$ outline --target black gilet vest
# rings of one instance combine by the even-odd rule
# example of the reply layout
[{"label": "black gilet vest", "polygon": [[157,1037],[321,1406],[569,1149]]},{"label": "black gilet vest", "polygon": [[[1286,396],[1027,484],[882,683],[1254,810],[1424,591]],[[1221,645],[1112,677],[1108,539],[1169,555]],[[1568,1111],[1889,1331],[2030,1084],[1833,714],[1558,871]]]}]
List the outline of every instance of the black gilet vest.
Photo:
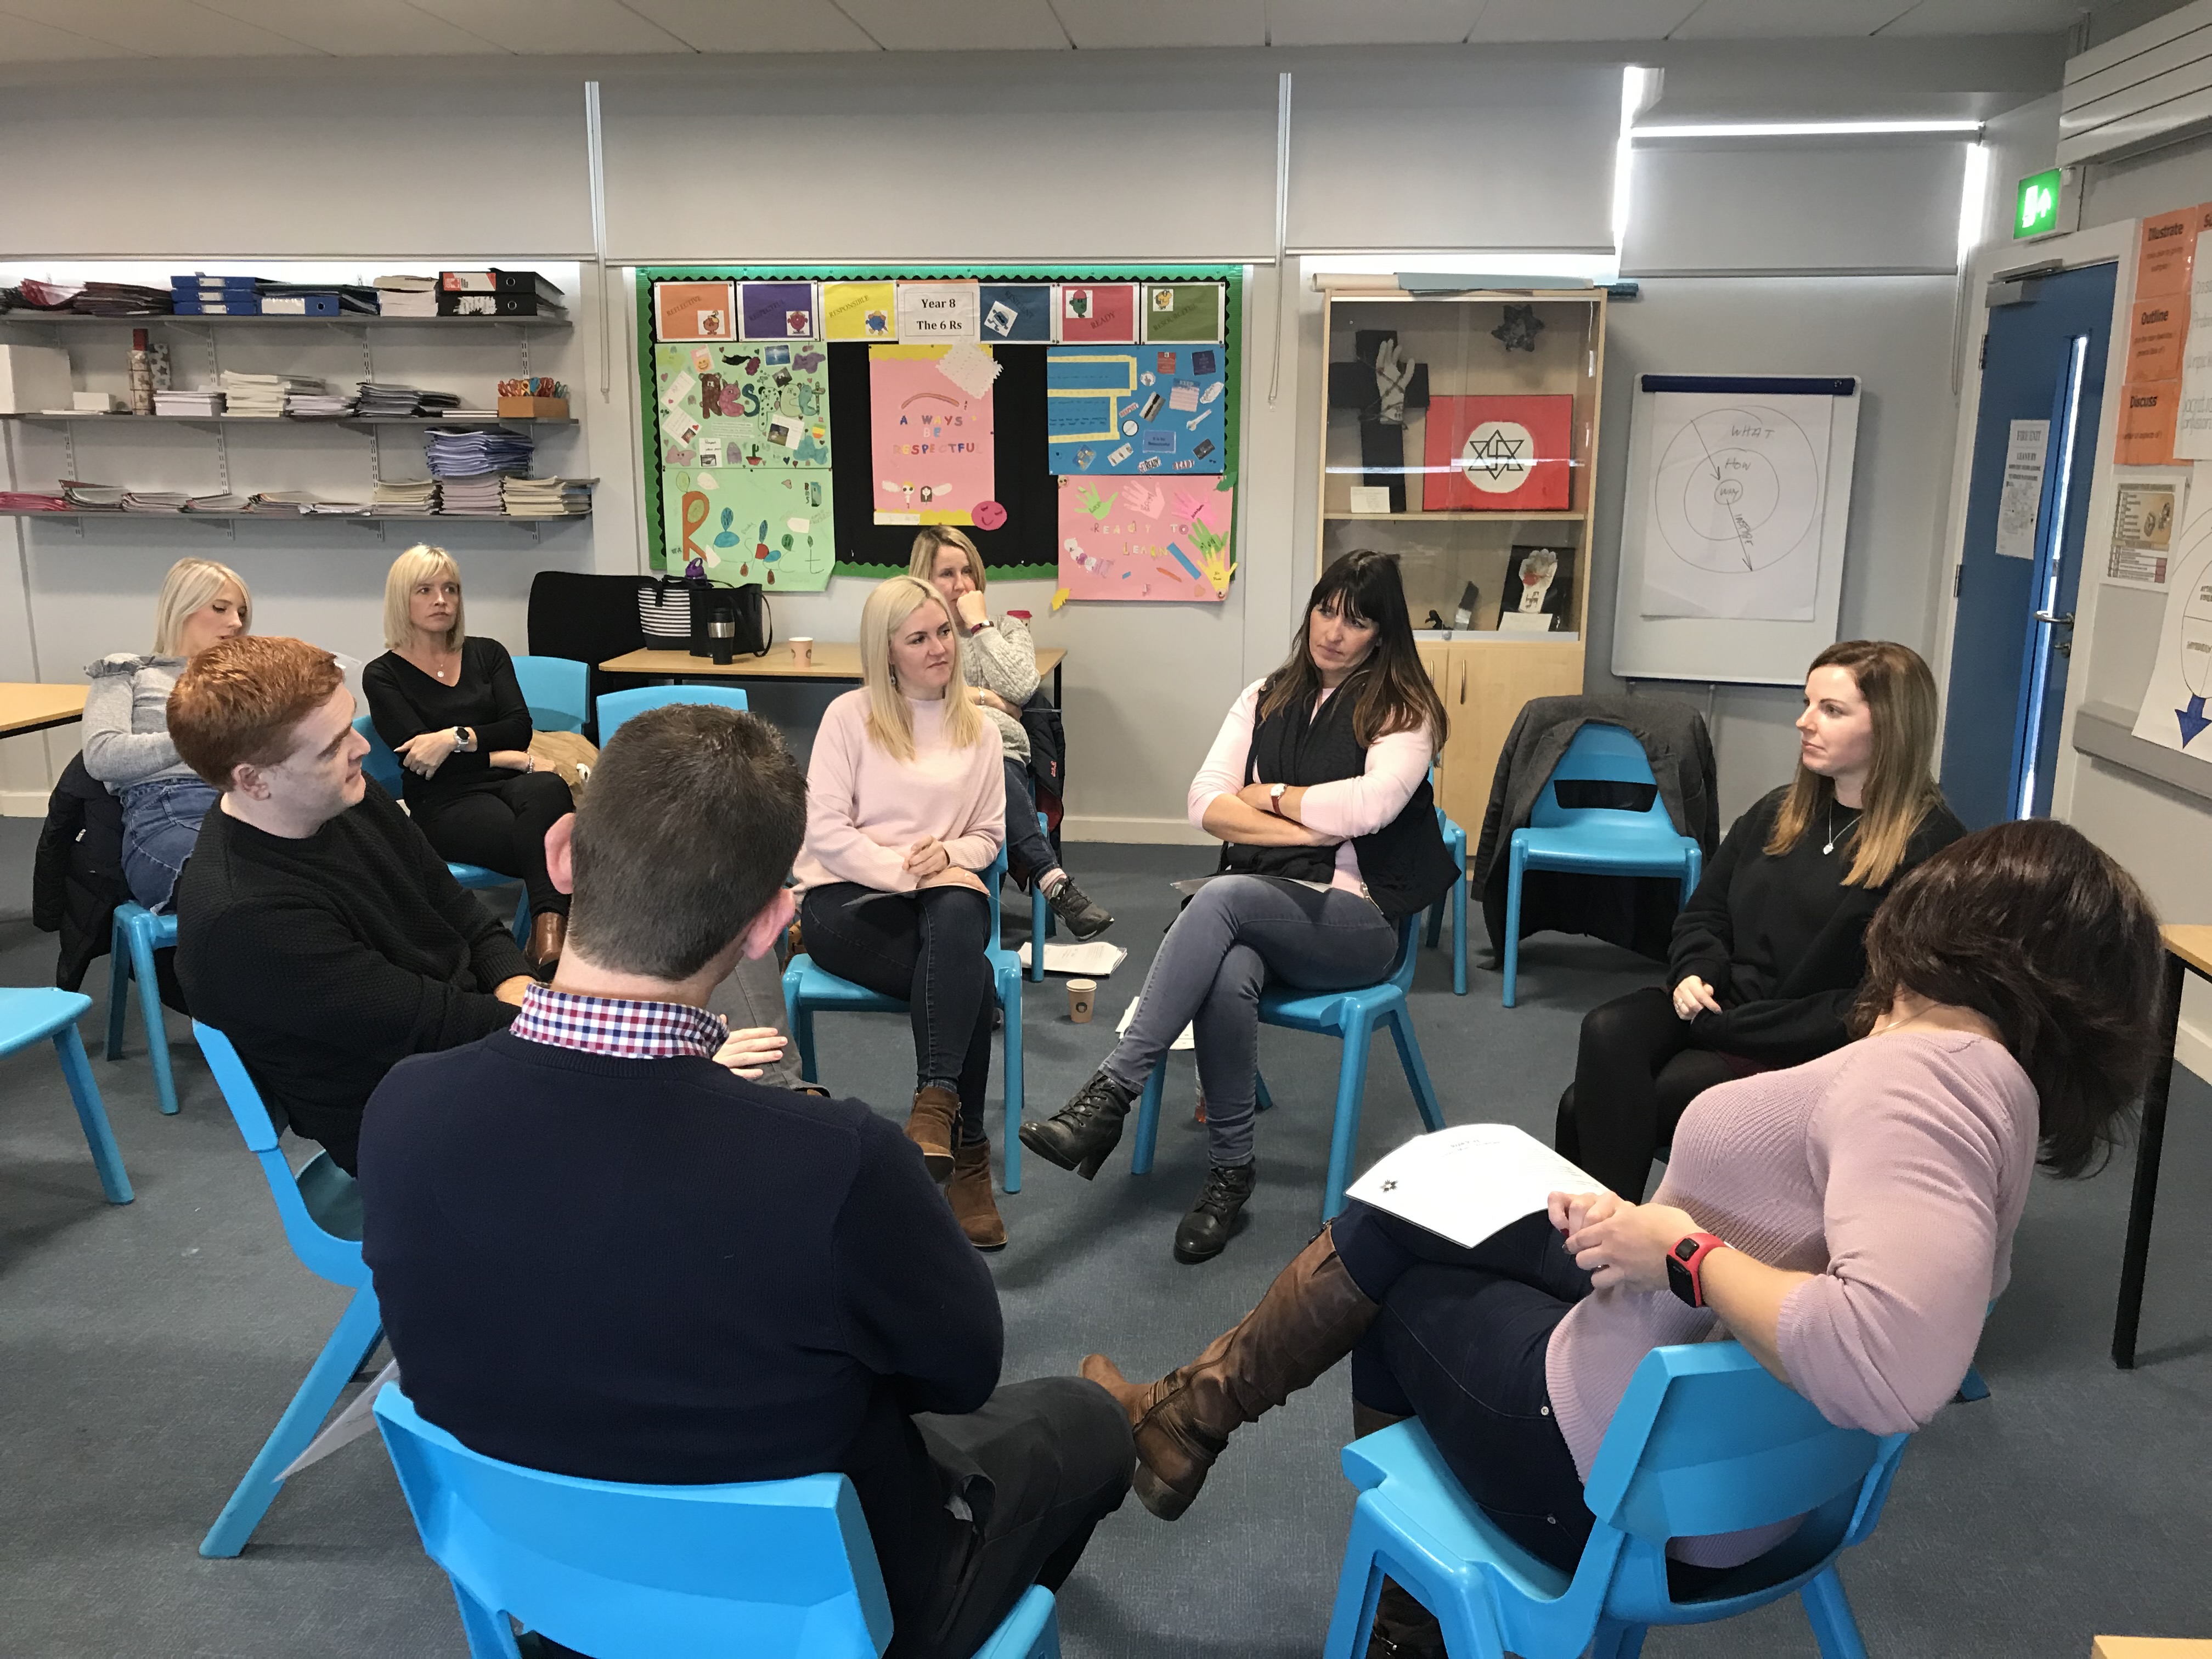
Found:
[{"label": "black gilet vest", "polygon": [[[1244,780],[1306,787],[1358,776],[1364,771],[1366,750],[1356,739],[1352,719],[1358,686],[1350,683],[1331,696],[1315,715],[1310,696],[1296,699],[1256,723],[1249,748]],[[1459,872],[1440,836],[1431,785],[1425,777],[1399,815],[1382,828],[1353,840],[1362,878],[1378,908],[1393,920],[1425,909],[1448,891]],[[1219,865],[1221,872],[1270,875],[1326,884],[1334,876],[1335,848],[1258,847],[1224,842]]]}]

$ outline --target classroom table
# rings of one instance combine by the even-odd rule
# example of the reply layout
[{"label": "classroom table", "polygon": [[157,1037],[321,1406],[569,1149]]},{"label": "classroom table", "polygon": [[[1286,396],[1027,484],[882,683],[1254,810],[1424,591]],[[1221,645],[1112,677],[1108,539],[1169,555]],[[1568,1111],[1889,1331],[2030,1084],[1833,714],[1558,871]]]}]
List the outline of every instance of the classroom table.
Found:
[{"label": "classroom table", "polygon": [[[808,665],[795,664],[787,641],[778,641],[764,656],[739,655],[729,665],[715,665],[709,657],[696,656],[683,649],[641,649],[599,663],[602,672],[660,677],[672,682],[690,679],[766,679],[860,682],[863,678],[858,642],[817,641]],[[1066,653],[1064,648],[1039,647],[1035,653],[1039,673],[1051,673],[1054,704],[1061,705],[1061,669]]]},{"label": "classroom table", "polygon": [[2134,1367],[2139,1321],[2179,1025],[2181,994],[2187,972],[2212,981],[2212,925],[2165,926],[2164,1026],[2143,1103],[2119,1294],[2112,1345],[2112,1361],[2122,1370]]},{"label": "classroom table", "polygon": [[36,683],[0,683],[0,737],[34,732],[82,720],[88,687],[83,684],[52,684]]}]

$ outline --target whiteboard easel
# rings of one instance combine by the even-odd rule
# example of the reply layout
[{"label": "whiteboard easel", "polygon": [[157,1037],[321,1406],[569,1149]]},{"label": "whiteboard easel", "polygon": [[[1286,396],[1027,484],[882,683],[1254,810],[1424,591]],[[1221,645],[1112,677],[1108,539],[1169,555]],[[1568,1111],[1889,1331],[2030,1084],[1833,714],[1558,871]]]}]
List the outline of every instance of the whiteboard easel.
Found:
[{"label": "whiteboard easel", "polygon": [[[1647,374],[1639,376],[1632,412],[1627,485],[1624,498],[1611,668],[1621,679],[1675,679],[1711,684],[1797,685],[1813,656],[1836,640],[1860,403],[1856,377],[1702,376]],[[1802,622],[1644,615],[1643,601],[1656,447],[1652,441],[1654,398],[1672,392],[1753,397],[1825,395],[1834,398],[1823,488],[1819,559],[1812,617]]]}]

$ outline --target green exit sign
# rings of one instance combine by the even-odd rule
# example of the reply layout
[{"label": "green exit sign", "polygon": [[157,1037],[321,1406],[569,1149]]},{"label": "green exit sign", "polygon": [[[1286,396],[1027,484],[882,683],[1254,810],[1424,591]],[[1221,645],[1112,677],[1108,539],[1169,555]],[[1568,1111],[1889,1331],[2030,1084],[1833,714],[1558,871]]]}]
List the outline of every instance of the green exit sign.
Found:
[{"label": "green exit sign", "polygon": [[2018,183],[2012,235],[2017,240],[2039,235],[2057,228],[2062,180],[2062,169],[2055,168],[2021,179]]}]

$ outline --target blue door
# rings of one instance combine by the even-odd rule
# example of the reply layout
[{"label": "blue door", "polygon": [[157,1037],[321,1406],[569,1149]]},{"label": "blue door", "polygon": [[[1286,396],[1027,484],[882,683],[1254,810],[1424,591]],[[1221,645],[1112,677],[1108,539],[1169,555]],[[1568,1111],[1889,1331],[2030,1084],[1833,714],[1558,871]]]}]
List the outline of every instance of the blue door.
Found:
[{"label": "blue door", "polygon": [[[2022,301],[1990,309],[1956,610],[1941,770],[1941,783],[1951,807],[1970,829],[2048,811],[2103,396],[2116,268],[2106,264],[2027,280]],[[2014,423],[2047,422],[2039,480],[2021,477]],[[2008,459],[2016,471],[2013,502],[2004,500]],[[2036,507],[2031,535],[2024,510],[2030,493]]]}]

